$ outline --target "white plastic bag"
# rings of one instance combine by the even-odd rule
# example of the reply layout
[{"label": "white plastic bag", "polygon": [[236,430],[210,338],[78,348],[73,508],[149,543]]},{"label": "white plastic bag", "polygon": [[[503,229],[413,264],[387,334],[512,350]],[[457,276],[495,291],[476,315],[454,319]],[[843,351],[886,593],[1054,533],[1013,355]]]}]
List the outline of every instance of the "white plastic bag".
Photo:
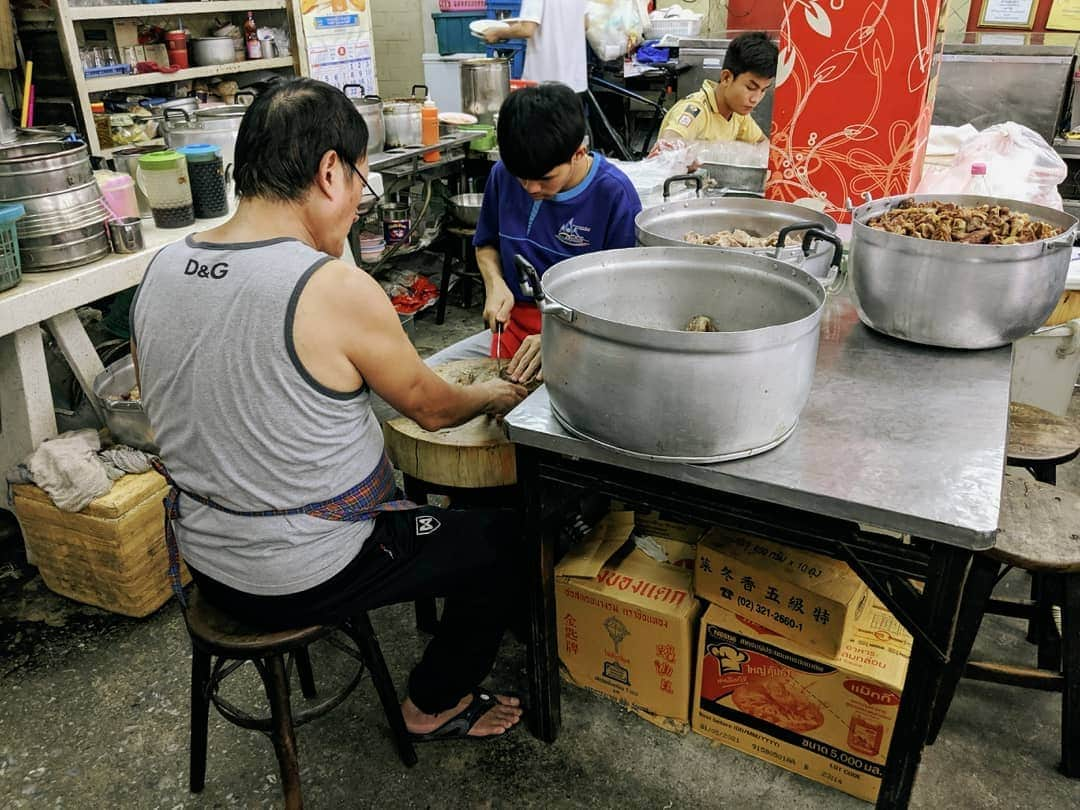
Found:
[{"label": "white plastic bag", "polygon": [[643,41],[646,18],[645,5],[641,0],[590,0],[587,5],[587,21],[586,32],[588,43],[599,59],[608,61],[622,57]]},{"label": "white plastic bag", "polygon": [[[664,204],[663,185],[668,178],[686,173],[688,163],[691,159],[687,147],[665,150],[654,156],[640,161],[630,162],[607,159],[608,162],[623,172],[631,181],[638,193],[643,208]],[[694,188],[683,183],[674,183],[670,188],[670,201],[695,197]]]},{"label": "white plastic bag", "polygon": [[989,127],[962,143],[948,169],[925,173],[917,189],[918,194],[961,194],[971,177],[971,165],[979,161],[987,165],[987,180],[992,194],[996,197],[1033,203],[1063,210],[1062,199],[1056,187],[1067,177],[1067,168],[1064,162],[1042,136],[1029,128],[1013,121]]}]

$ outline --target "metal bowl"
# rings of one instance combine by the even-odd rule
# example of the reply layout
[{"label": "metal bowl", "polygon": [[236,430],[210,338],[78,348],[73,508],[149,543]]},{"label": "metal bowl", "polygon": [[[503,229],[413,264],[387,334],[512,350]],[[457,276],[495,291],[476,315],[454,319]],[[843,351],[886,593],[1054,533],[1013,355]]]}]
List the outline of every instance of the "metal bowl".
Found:
[{"label": "metal bowl", "polygon": [[147,416],[139,400],[120,400],[111,398],[130,392],[137,382],[132,357],[128,354],[112,363],[96,377],[93,386],[93,394],[100,403],[105,414],[106,424],[115,441],[151,453],[160,452]]},{"label": "metal bowl", "polygon": [[457,221],[470,227],[477,227],[483,198],[483,193],[468,193],[456,195],[450,198],[451,213]]}]

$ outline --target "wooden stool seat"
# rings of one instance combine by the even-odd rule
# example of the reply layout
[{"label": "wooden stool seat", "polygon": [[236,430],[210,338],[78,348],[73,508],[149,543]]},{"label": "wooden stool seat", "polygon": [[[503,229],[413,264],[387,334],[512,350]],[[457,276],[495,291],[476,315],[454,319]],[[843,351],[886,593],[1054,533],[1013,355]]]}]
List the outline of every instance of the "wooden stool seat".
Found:
[{"label": "wooden stool seat", "polygon": [[252,654],[262,655],[304,647],[332,631],[333,627],[315,626],[275,631],[266,631],[247,625],[218,609],[202,597],[197,589],[193,589],[188,601],[186,616],[189,632],[217,654],[242,656]]},{"label": "wooden stool seat", "polygon": [[[960,676],[987,682],[1062,693],[1061,732],[1062,771],[1069,777],[1080,778],[1080,496],[1007,471],[1004,478],[997,544],[977,558],[968,579],[953,645],[953,658],[957,663],[944,683],[933,711],[929,740],[933,743],[944,721]],[[968,661],[983,615],[991,614],[1038,620],[1037,667],[1012,666],[995,662]],[[993,598],[994,587],[1013,566],[1031,572],[1039,582],[1038,592],[1031,601]],[[1060,635],[1051,612],[1054,605],[1061,606],[1061,630]]]},{"label": "wooden stool seat", "polygon": [[1032,572],[1073,573],[1080,572],[1080,496],[1024,477],[1007,471],[1004,477],[1002,505],[995,545],[986,555],[1000,562]]},{"label": "wooden stool seat", "polygon": [[1013,402],[1010,407],[1007,455],[1009,464],[1015,466],[1026,466],[1052,464],[1056,466],[1071,460],[1080,454],[1080,432],[1071,421],[1031,405]]}]

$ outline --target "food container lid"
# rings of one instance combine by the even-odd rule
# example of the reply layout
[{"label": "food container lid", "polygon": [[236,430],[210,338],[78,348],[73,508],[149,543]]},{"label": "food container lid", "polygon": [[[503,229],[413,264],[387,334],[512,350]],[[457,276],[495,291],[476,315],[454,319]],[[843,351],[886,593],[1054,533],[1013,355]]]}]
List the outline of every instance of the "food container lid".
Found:
[{"label": "food container lid", "polygon": [[174,170],[186,165],[186,161],[185,156],[174,150],[162,150],[140,156],[138,162],[140,167],[144,169],[153,171]]},{"label": "food container lid", "polygon": [[189,162],[194,163],[212,162],[220,158],[221,149],[217,146],[209,144],[192,144],[178,147],[176,151],[184,155]]}]

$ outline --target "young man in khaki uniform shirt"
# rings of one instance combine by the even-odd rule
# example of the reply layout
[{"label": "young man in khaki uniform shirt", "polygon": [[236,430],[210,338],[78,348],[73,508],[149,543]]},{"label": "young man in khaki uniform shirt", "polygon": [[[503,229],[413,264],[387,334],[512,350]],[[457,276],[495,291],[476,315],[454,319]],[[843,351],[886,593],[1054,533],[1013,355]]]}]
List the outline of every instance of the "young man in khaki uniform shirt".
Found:
[{"label": "young man in khaki uniform shirt", "polygon": [[664,118],[654,155],[665,145],[673,145],[677,142],[708,141],[743,141],[757,144],[767,138],[751,115],[774,80],[779,50],[764,32],[749,32],[734,39],[727,51],[719,81],[706,80],[701,89],[676,103]]}]

